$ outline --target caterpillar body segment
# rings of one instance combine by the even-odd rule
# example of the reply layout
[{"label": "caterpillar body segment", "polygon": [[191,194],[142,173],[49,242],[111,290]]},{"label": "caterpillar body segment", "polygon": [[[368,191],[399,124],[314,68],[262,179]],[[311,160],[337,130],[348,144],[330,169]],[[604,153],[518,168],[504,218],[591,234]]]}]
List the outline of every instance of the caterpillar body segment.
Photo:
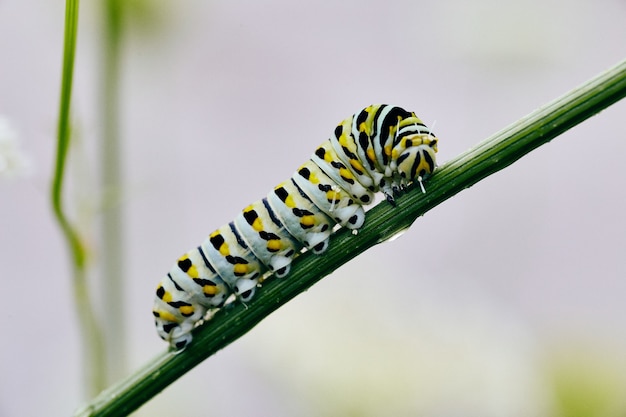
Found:
[{"label": "caterpillar body segment", "polygon": [[234,220],[235,225],[254,254],[276,277],[281,278],[289,273],[291,261],[296,253],[300,251],[303,245],[289,233],[278,219],[265,197],[245,208]]},{"label": "caterpillar body segment", "polygon": [[293,179],[289,179],[276,187],[273,191],[268,194],[267,198],[270,204],[275,210],[276,217],[281,221],[285,229],[292,236],[304,245],[308,249],[318,254],[322,253],[328,248],[328,240],[336,223],[319,209],[313,203],[297,186]]},{"label": "caterpillar body segment", "polygon": [[358,229],[363,225],[365,218],[365,214],[363,206],[354,200],[350,194],[328,176],[311,160],[303,164],[292,178],[296,184],[320,210],[333,219],[342,226],[352,229]]}]

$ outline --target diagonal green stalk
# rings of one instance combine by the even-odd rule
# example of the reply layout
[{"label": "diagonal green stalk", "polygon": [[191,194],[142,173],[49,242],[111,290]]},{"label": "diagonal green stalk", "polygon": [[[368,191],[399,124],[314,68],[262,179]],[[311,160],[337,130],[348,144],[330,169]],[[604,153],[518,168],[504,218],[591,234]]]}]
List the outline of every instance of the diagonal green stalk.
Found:
[{"label": "diagonal green stalk", "polygon": [[246,333],[269,314],[351,259],[376,244],[387,240],[409,227],[417,218],[444,201],[488,176],[508,166],[529,152],[626,96],[626,60],[574,90],[530,114],[438,168],[428,181],[426,195],[414,188],[396,199],[396,208],[384,202],[368,212],[366,224],[356,236],[343,228],[332,236],[330,247],[323,257],[308,252],[297,258],[288,277],[281,280],[271,280],[258,290],[256,297],[246,306],[236,302],[217,312],[209,322],[196,329],[193,343],[181,352],[164,352],[130,376],[105,391],[76,415],[83,416],[120,416],[130,413],[202,361]]},{"label": "diagonal green stalk", "polygon": [[104,358],[102,348],[102,338],[89,296],[86,279],[87,253],[86,248],[78,232],[71,224],[66,214],[63,204],[63,194],[64,176],[68,151],[71,137],[70,118],[73,72],[77,33],[79,0],[66,0],[66,6],[63,62],[57,138],[56,159],[51,190],[51,199],[54,215],[61,229],[71,255],[74,297],[78,316],[81,336],[83,340],[85,380],[88,395],[92,395],[100,391],[104,385]]}]

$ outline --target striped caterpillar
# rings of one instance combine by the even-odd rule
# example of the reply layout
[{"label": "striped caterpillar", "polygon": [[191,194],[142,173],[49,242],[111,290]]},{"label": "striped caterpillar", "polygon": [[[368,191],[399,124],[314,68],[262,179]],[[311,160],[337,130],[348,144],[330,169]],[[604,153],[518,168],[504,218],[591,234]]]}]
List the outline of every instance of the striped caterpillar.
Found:
[{"label": "striped caterpillar", "polygon": [[288,180],[278,185],[264,198],[243,209],[234,220],[213,232],[202,244],[183,255],[158,285],[153,312],[158,334],[174,348],[182,349],[192,341],[192,328],[209,312],[222,307],[233,296],[242,302],[251,301],[257,287],[267,274],[271,273],[280,278],[288,275],[293,258],[305,248],[317,254],[323,253],[328,248],[328,240],[336,224],[355,230],[361,228],[365,220],[364,206],[372,203],[376,192],[381,191],[392,204],[394,194],[416,180],[424,193],[423,181],[436,167],[437,138],[415,114],[396,106],[380,104],[368,107],[341,122],[334,132]]}]

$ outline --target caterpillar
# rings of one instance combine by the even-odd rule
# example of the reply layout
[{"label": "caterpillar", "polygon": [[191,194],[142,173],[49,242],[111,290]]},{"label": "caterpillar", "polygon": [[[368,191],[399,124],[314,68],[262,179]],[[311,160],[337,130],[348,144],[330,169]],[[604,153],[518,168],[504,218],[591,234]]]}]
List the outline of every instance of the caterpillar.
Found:
[{"label": "caterpillar", "polygon": [[182,256],[157,286],[153,312],[158,335],[176,349],[182,349],[192,341],[191,331],[208,313],[220,308],[234,298],[245,303],[252,299],[259,284],[271,273],[279,279],[289,274],[291,261],[304,249],[320,254],[327,250],[329,238],[338,225],[357,231],[365,222],[364,206],[372,203],[376,192],[381,191],[392,205],[395,194],[416,180],[424,192],[423,180],[435,170],[438,139],[415,114],[396,106],[381,104],[369,106],[339,123],[331,137],[318,147],[310,159],[297,169],[293,176],[270,191],[266,197],[245,207],[234,220],[211,233],[203,243]]}]

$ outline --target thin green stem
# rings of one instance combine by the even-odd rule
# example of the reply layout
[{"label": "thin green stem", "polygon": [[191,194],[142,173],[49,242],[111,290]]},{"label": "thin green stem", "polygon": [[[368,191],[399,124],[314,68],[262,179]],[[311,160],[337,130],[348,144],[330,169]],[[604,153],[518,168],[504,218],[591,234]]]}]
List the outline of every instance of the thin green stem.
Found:
[{"label": "thin green stem", "polygon": [[74,296],[85,353],[85,380],[87,387],[87,393],[91,395],[100,391],[104,384],[103,374],[104,367],[102,347],[102,339],[89,297],[86,279],[87,250],[78,232],[69,221],[63,206],[63,194],[64,176],[71,136],[70,119],[73,72],[76,44],[78,20],[79,0],[66,0],[66,6],[63,63],[57,137],[56,159],[51,190],[51,199],[53,212],[65,238],[71,257],[72,267]]},{"label": "thin green stem", "polygon": [[73,74],[73,65],[75,52],[78,9],[78,1],[67,0],[66,7],[63,65],[59,116],[57,134],[57,146],[56,161],[52,187],[52,201],[54,213],[69,243],[75,258],[75,264],[83,267],[85,260],[85,251],[76,233],[65,216],[62,204],[62,192],[65,164],[70,138],[70,104]]},{"label": "thin green stem", "polygon": [[428,181],[426,195],[414,188],[396,199],[396,208],[384,202],[368,212],[366,223],[356,236],[343,228],[332,236],[330,247],[323,257],[307,252],[295,260],[288,278],[267,282],[247,306],[236,302],[217,312],[210,321],[196,329],[193,343],[181,352],[164,352],[132,375],[104,392],[77,415],[84,416],[118,416],[128,414],[208,357],[243,335],[272,312],[348,261],[369,248],[392,237],[410,226],[417,218],[447,199],[516,161],[524,155],[626,96],[626,60],[613,68],[551,103],[539,109],[438,168]]},{"label": "thin green stem", "polygon": [[107,318],[104,327],[109,362],[107,380],[113,380],[119,378],[125,373],[126,363],[125,345],[126,341],[125,332],[124,272],[123,215],[119,198],[123,193],[123,175],[121,157],[119,98],[120,68],[121,51],[123,32],[123,0],[105,0],[103,4],[104,13],[103,38],[104,44],[102,61],[101,118],[102,128],[100,141],[101,173],[101,185],[105,202],[102,213],[101,230],[102,288],[101,295],[107,310]]}]

